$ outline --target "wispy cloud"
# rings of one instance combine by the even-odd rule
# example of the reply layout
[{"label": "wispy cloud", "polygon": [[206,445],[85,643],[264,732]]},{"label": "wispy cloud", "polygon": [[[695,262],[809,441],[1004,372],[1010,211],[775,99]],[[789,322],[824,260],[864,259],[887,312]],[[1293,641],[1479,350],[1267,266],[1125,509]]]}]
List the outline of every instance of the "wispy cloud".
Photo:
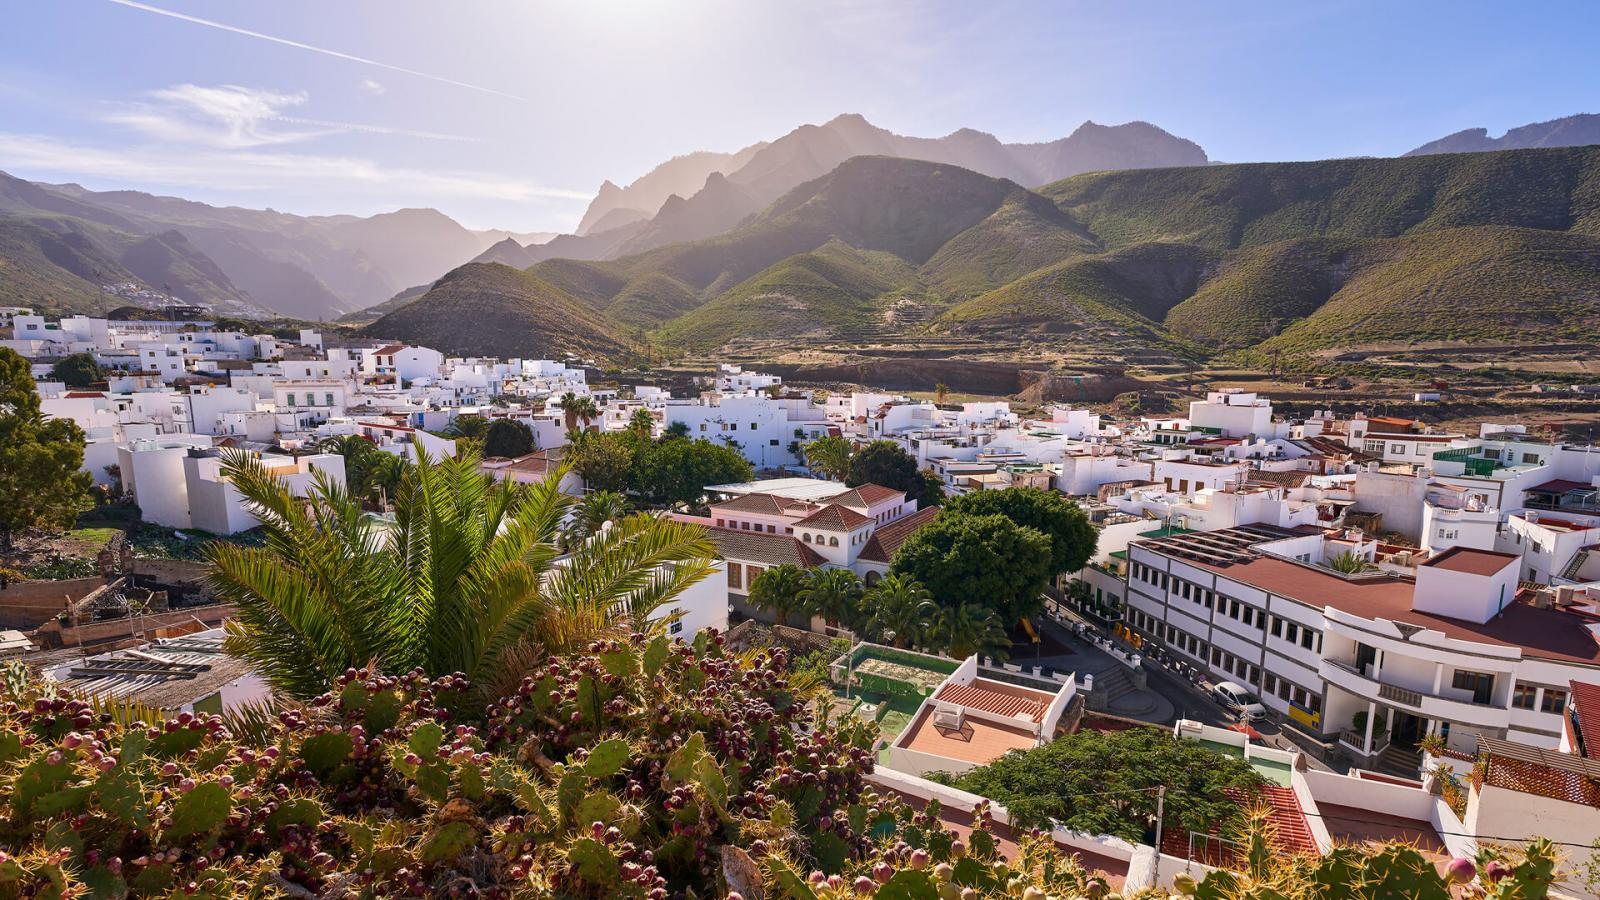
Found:
[{"label": "wispy cloud", "polygon": [[150,92],[145,100],[120,106],[103,117],[106,121],[137,130],[146,137],[168,143],[234,149],[297,143],[336,133],[354,133],[398,136],[434,140],[474,142],[479,138],[421,130],[285,115],[285,111],[307,104],[309,95],[233,85],[206,86],[182,84]]},{"label": "wispy cloud", "polygon": [[107,0],[114,4],[178,20],[360,64],[384,69],[509,99],[527,102],[527,98],[501,90],[458,80],[306,43],[264,33],[151,5],[133,0]]},{"label": "wispy cloud", "polygon": [[381,83],[373,79],[362,79],[358,84],[358,88],[362,93],[372,95],[381,95],[386,93],[386,87]]},{"label": "wispy cloud", "polygon": [[325,190],[344,196],[360,193],[380,198],[387,204],[437,205],[455,198],[564,203],[590,200],[591,192],[555,188],[521,179],[468,170],[434,170],[389,166],[363,158],[278,151],[207,148],[179,155],[162,146],[104,148],[68,142],[42,135],[0,132],[0,167],[33,177],[99,178],[118,183],[228,191],[310,194]]}]

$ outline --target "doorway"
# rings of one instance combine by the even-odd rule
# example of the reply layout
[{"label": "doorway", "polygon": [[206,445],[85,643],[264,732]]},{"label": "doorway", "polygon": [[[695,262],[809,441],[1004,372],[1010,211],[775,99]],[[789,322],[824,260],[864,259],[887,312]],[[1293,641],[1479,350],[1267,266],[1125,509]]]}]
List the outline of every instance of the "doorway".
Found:
[{"label": "doorway", "polygon": [[1391,743],[1409,751],[1415,748],[1418,743],[1427,733],[1427,719],[1399,710],[1395,710],[1391,738]]}]

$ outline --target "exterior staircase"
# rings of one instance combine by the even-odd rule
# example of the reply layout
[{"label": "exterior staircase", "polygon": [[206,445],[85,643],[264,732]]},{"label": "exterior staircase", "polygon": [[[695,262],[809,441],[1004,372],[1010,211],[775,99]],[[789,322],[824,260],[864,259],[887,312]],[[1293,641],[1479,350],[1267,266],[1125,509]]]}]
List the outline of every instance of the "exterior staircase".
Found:
[{"label": "exterior staircase", "polygon": [[1419,771],[1422,761],[1422,754],[1419,750],[1404,748],[1396,744],[1391,744],[1378,755],[1369,768],[1379,773],[1401,778],[1414,779],[1419,778]]}]

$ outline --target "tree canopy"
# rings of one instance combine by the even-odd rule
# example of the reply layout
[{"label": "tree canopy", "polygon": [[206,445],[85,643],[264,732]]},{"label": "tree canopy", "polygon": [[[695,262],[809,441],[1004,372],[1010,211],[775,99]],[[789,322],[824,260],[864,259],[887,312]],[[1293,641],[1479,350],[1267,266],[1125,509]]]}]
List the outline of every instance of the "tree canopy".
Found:
[{"label": "tree canopy", "polygon": [[892,441],[878,440],[869,443],[855,451],[850,460],[845,482],[850,488],[870,483],[905,492],[908,498],[917,501],[921,507],[938,506],[944,498],[942,485],[937,477],[919,469],[915,460]]},{"label": "tree canopy", "polygon": [[535,449],[532,433],[524,423],[507,418],[501,418],[493,421],[488,427],[484,438],[483,455],[490,457],[516,458],[532,453]]},{"label": "tree canopy", "polygon": [[800,595],[807,588],[809,576],[808,571],[792,564],[783,564],[763,570],[748,587],[749,602],[758,609],[772,612],[778,625],[788,625],[788,615],[796,612],[809,613]]},{"label": "tree canopy", "polygon": [[753,466],[734,449],[701,439],[693,440],[670,439],[643,443],[635,456],[630,476],[630,488],[651,502],[663,505],[683,504],[697,507],[703,499],[705,486],[748,481],[754,478]]},{"label": "tree canopy", "polygon": [[979,491],[953,498],[946,505],[947,511],[979,515],[1001,515],[1018,525],[1035,529],[1051,539],[1051,574],[1074,572],[1082,568],[1092,556],[1098,539],[1098,532],[1078,505],[1057,492],[1025,487],[1013,487],[1004,489]]},{"label": "tree canopy", "polygon": [[86,387],[104,379],[104,373],[91,353],[74,353],[58,361],[52,368],[49,375],[50,380],[63,382],[67,387]]},{"label": "tree canopy", "polygon": [[78,425],[68,418],[44,419],[28,361],[11,349],[0,349],[0,547],[10,548],[15,532],[28,527],[65,528],[92,505],[93,475],[83,470],[85,437]]},{"label": "tree canopy", "polygon": [[923,584],[941,607],[955,607],[965,603],[980,603],[995,611],[1007,627],[1036,612],[1041,605],[1040,594],[1050,580],[1051,540],[1035,529],[1018,525],[1002,515],[976,515],[942,510],[932,521],[912,534],[895,553],[890,572],[907,575]]},{"label": "tree canopy", "polygon": [[1004,804],[1017,822],[1027,827],[1046,827],[1052,821],[1070,829],[1096,834],[1111,834],[1135,842],[1147,841],[1154,822],[1157,800],[1155,788],[1165,785],[1164,828],[1207,832],[1219,823],[1236,823],[1246,806],[1228,795],[1229,790],[1243,793],[1247,799],[1258,794],[1265,781],[1243,760],[1217,753],[1197,742],[1176,738],[1165,730],[1150,726],[1108,733],[1081,730],[1034,749],[1009,754],[950,781],[954,785]]}]

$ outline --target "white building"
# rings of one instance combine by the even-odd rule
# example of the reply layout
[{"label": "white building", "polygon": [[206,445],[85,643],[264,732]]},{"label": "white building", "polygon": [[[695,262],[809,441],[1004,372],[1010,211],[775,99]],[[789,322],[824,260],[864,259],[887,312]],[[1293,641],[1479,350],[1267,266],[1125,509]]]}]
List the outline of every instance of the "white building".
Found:
[{"label": "white building", "polygon": [[1189,424],[1193,428],[1235,438],[1274,436],[1271,402],[1253,392],[1231,389],[1208,392],[1205,401],[1192,401],[1190,405]]},{"label": "white building", "polygon": [[[1458,546],[1415,566],[1415,553],[1380,554],[1377,543],[1306,531],[1253,526],[1133,542],[1129,549],[1126,622],[1146,641],[1155,641],[1220,679],[1237,680],[1259,693],[1267,707],[1309,733],[1336,742],[1357,759],[1370,760],[1390,749],[1405,755],[1426,734],[1441,733],[1452,747],[1472,753],[1481,735],[1552,748],[1559,743],[1569,681],[1600,677],[1600,644],[1595,639],[1596,599],[1569,595],[1565,601],[1518,592],[1516,556]],[[1372,567],[1368,572],[1344,576],[1327,565],[1345,552],[1357,554]]]}]

